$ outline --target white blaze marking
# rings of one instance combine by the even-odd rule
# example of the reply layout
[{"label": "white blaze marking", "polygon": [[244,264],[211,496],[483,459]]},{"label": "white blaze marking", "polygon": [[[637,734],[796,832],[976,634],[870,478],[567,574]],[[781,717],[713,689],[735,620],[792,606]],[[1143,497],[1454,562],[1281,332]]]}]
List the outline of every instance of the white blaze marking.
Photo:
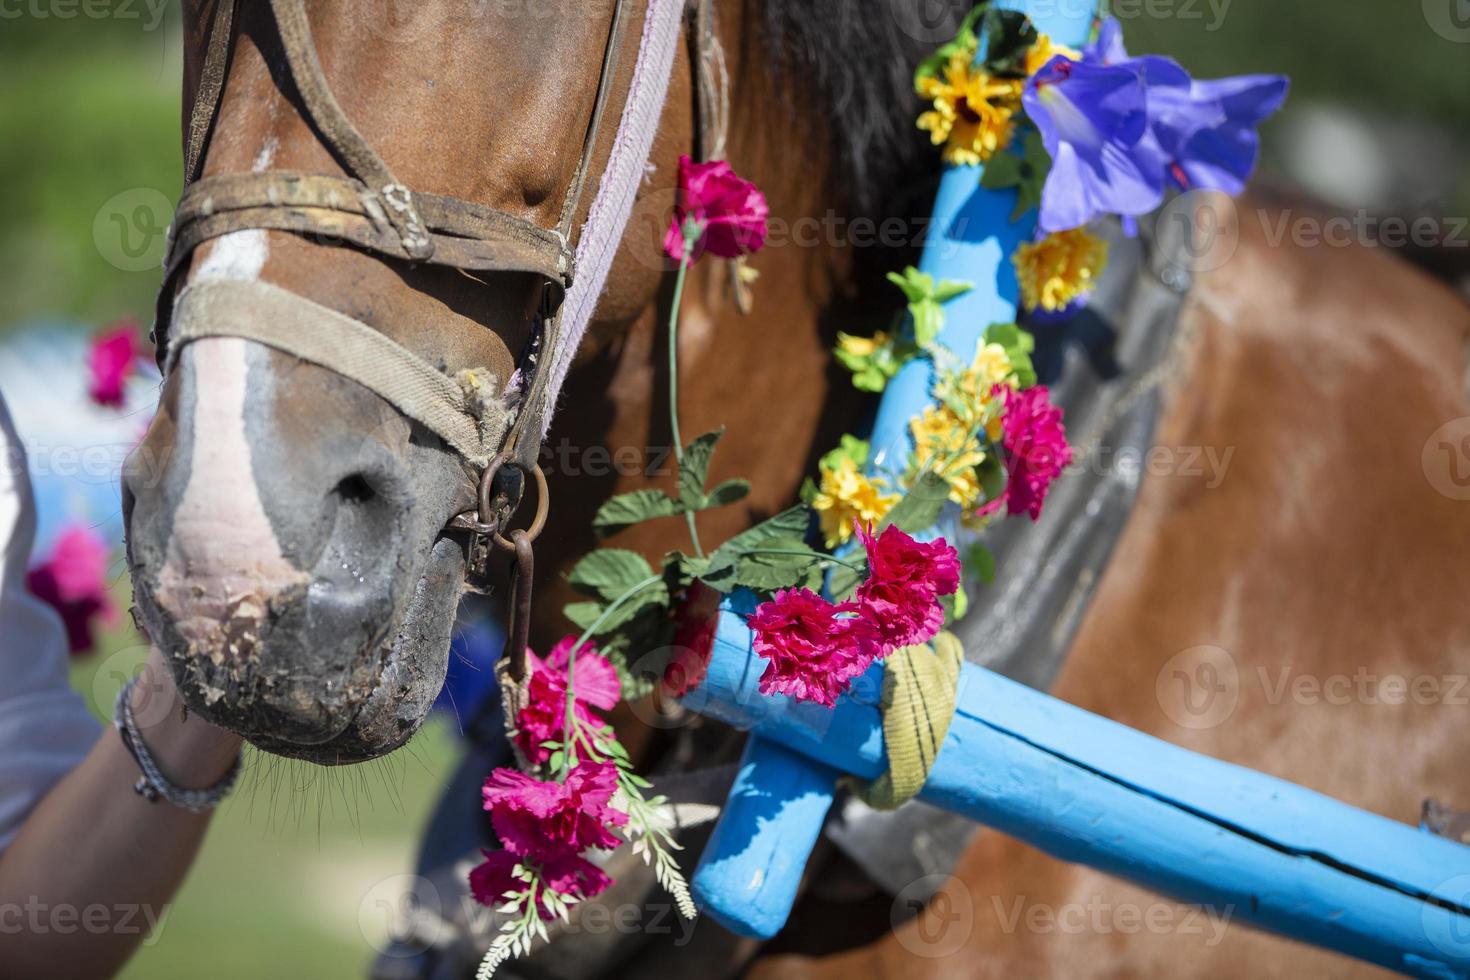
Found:
[{"label": "white blaze marking", "polygon": [[[175,515],[160,584],[160,600],[176,619],[181,635],[201,652],[219,658],[227,655],[225,626],[232,621],[236,630],[264,620],[269,600],[288,586],[307,583],[309,577],[285,560],[258,493],[252,470],[252,451],[245,423],[248,343],[240,338],[205,338],[192,342],[183,352],[177,368],[191,378],[194,397],[189,477]],[[263,228],[231,232],[207,244],[207,250],[192,272],[190,281],[213,280],[258,281],[269,256],[267,233]],[[257,173],[270,167],[278,144],[271,136],[256,157],[252,167]]]}]

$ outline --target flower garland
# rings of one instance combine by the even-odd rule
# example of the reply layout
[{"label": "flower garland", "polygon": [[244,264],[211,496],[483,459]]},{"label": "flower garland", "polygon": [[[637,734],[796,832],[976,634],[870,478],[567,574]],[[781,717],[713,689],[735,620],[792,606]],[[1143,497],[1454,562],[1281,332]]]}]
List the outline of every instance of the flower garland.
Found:
[{"label": "flower garland", "polygon": [[[722,431],[706,432],[684,445],[679,431],[677,341],[680,303],[689,267],[705,253],[740,262],[765,244],[768,208],[762,193],[722,161],[699,163],[680,160],[678,200],[663,246],[677,270],[668,335],[669,413],[678,473],[676,493],[649,488],[616,495],[599,508],[593,528],[603,539],[649,520],[683,518],[690,551],[670,551],[656,569],[638,552],[603,546],[578,561],[568,580],[584,597],[564,610],[581,634],[564,638],[544,660],[532,655],[527,704],[510,723],[513,742],[531,773],[499,768],[486,780],[482,800],[503,846],[469,874],[474,896],[507,916],[478,973],[484,979],[509,956],[522,954],[577,902],[603,892],[612,882],[590,856],[630,840],[687,917],[695,914],[668,824],[600,711],[653,690],[679,697],[702,681],[710,659],[721,598],[739,587],[765,597],[748,618],[754,653],[766,661],[759,690],[831,707],[878,659],[928,642],[965,611],[964,573],[989,583],[994,561],[978,543],[961,556],[946,540],[916,541],[949,511],[975,529],[1004,514],[1039,518],[1050,487],[1072,459],[1061,416],[1032,367],[1033,336],[1015,323],[990,324],[967,360],[938,343],[947,304],[974,287],[909,268],[889,276],[908,304],[901,321],[869,338],[840,333],[834,353],[858,389],[880,393],[907,363],[921,357],[933,364],[932,404],[908,422],[914,448],[906,460],[878,465],[867,442],[849,434],[823,458],[796,505],[710,549],[700,540],[696,515],[743,500],[750,485],[739,478],[708,486],[709,466]],[[1106,267],[1106,244],[1084,226],[1106,213],[1130,220],[1157,207],[1167,189],[1213,188],[1236,193],[1255,163],[1256,125],[1284,99],[1286,80],[1267,75],[1198,83],[1168,58],[1127,56],[1116,21],[1105,20],[1082,52],[1054,44],[1022,15],[986,3],[974,7],[956,37],[918,67],[914,87],[931,105],[917,120],[951,165],[983,167],[981,187],[1016,189],[1015,221],[1036,207],[1040,232],[1013,254],[1023,310],[1039,322],[1079,310]],[[649,673],[648,651],[673,651]],[[831,554],[807,541],[814,525]]]}]

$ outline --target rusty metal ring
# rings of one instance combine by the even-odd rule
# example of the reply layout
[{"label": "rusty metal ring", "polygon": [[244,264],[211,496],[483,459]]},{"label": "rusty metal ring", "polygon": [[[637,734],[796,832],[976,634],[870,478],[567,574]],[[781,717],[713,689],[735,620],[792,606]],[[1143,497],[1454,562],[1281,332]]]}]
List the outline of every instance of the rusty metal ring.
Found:
[{"label": "rusty metal ring", "polygon": [[[501,456],[491,463],[498,469],[500,464],[508,463],[533,479],[536,486],[537,505],[531,524],[523,531],[527,542],[534,542],[546,525],[549,513],[549,490],[544,472],[538,463],[533,463],[529,470],[519,461]],[[497,547],[509,552],[516,552],[516,545],[511,540],[503,536],[498,527],[492,533],[492,537]],[[488,502],[487,488],[490,480],[482,480],[481,495],[482,502]],[[519,508],[519,500],[515,508]]]}]

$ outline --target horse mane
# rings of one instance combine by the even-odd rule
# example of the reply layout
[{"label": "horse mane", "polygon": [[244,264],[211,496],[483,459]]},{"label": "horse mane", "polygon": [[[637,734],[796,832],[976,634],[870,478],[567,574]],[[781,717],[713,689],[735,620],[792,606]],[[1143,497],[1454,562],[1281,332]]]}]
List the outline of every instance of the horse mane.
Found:
[{"label": "horse mane", "polygon": [[881,214],[902,206],[904,197],[932,183],[940,169],[939,156],[914,124],[920,108],[911,82],[916,64],[956,31],[969,0],[932,0],[910,15],[913,24],[901,23],[900,3],[875,3],[871,0],[762,0],[759,17],[762,40],[775,55],[769,66],[791,112],[828,121],[826,134],[830,147],[833,185],[847,189],[848,205],[867,214]]}]

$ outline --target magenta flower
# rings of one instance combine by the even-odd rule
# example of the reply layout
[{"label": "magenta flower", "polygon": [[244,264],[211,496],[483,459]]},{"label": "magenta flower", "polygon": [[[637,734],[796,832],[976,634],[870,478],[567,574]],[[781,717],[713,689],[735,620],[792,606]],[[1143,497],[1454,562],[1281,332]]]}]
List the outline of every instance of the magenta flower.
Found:
[{"label": "magenta flower", "polygon": [[[1072,460],[1073,454],[1066,441],[1062,409],[1050,403],[1048,390],[1044,385],[1018,392],[1008,386],[996,385],[992,397],[1004,397],[1003,439],[1008,477],[1003,500],[1010,515],[1028,513],[1033,521],[1038,519],[1050,486]],[[998,509],[1001,497],[980,508],[982,515]]]},{"label": "magenta flower", "polygon": [[855,603],[834,604],[806,589],[779,590],[773,598],[757,607],[747,621],[753,635],[753,650],[769,662],[758,683],[762,694],[781,694],[831,707],[850,686],[851,680],[864,672],[881,651]]},{"label": "magenta flower", "polygon": [[88,392],[93,401],[103,406],[122,407],[126,383],[135,371],[143,346],[142,338],[136,321],[128,319],[120,321],[93,338],[88,354]]},{"label": "magenta flower", "polygon": [[106,576],[110,551],[105,541],[91,529],[78,525],[64,530],[57,539],[48,557],[28,572],[26,582],[30,591],[57,611],[65,626],[70,653],[76,654],[93,650],[95,643],[94,624],[99,620],[110,622],[117,619],[117,610],[110,599]]},{"label": "magenta flower", "polygon": [[[527,760],[534,764],[545,762],[552,752],[542,744],[562,737],[566,718],[567,670],[570,651],[577,638],[568,634],[555,646],[544,661],[527,651],[531,675],[528,687],[528,702],[517,717],[516,743]],[[608,710],[620,700],[621,688],[616,669],[590,645],[584,645],[577,653],[574,676],[576,717],[584,724],[599,730],[605,722],[591,711],[589,706]]]},{"label": "magenta flower", "polygon": [[[515,895],[526,891],[526,881],[514,875],[514,870],[523,859],[508,851],[481,850],[485,860],[469,872],[469,882],[472,894],[482,904],[494,907],[508,900],[507,893]],[[541,866],[541,877],[547,887],[563,895],[583,899],[595,896],[605,891],[613,881],[601,868],[578,855],[569,853],[546,861]],[[536,901],[538,916],[549,922],[556,918],[547,905],[542,894],[538,894]]]},{"label": "magenta flower", "polygon": [[547,861],[591,848],[615,848],[620,842],[609,828],[626,824],[627,815],[609,804],[617,787],[617,770],[612,763],[581,762],[568,773],[564,782],[544,782],[512,768],[497,768],[485,782],[482,792],[485,810],[491,813],[491,822],[506,851],[535,861]]},{"label": "magenta flower", "polygon": [[765,196],[754,184],[738,176],[726,161],[693,162],[687,154],[680,157],[678,198],[664,244],[665,253],[676,262],[682,259],[685,246],[682,228],[686,218],[693,218],[703,225],[702,235],[695,247],[695,259],[705,250],[724,258],[734,258],[761,250],[766,240],[769,209]]},{"label": "magenta flower", "polygon": [[942,538],[929,542],[919,542],[892,524],[875,538],[859,524],[856,530],[868,553],[869,578],[857,588],[855,596],[863,618],[878,637],[884,655],[898,648],[928,642],[943,627],[945,613],[938,597],[956,592],[960,582],[960,564],[957,551]]}]

